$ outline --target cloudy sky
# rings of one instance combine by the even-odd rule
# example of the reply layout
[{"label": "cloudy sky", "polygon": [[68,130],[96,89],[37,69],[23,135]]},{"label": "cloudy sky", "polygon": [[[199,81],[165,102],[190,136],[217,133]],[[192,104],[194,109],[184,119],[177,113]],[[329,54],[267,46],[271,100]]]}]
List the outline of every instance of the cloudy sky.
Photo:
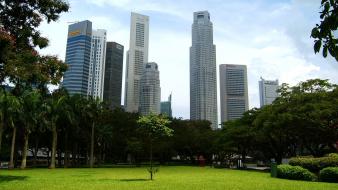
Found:
[{"label": "cloudy sky", "polygon": [[149,61],[155,61],[159,64],[162,95],[162,100],[166,99],[171,91],[173,95],[173,115],[177,117],[189,118],[189,48],[191,44],[191,27],[194,11],[208,10],[214,27],[214,43],[216,47],[217,64],[243,64],[248,66],[249,100],[250,108],[259,107],[259,98],[258,83],[260,76],[266,79],[279,79],[280,83],[288,83],[294,85],[301,81],[312,78],[330,79],[332,83],[338,83],[338,63],[331,58],[325,59],[319,54],[315,55],[313,51],[313,41],[310,37],[311,30],[319,20],[320,0],[177,0],[69,0],[70,6],[70,12],[62,14],[58,22],[48,24],[44,23],[40,28],[43,34],[50,39],[50,46],[41,53],[57,55],[64,60],[66,47],[67,29],[69,22],[88,20],[93,21],[93,29],[106,29],[108,41],[115,41],[125,46],[126,51],[129,47],[130,12],[133,11],[150,16],[150,24]]}]

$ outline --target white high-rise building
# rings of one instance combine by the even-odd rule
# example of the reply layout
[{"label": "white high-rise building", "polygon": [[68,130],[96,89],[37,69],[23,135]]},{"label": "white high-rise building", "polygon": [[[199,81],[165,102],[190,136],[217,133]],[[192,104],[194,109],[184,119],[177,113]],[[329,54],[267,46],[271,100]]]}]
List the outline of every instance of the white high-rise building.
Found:
[{"label": "white high-rise building", "polygon": [[139,109],[140,81],[143,71],[143,67],[148,61],[148,54],[149,32],[149,17],[147,16],[131,12],[131,16],[130,35],[130,40],[129,49],[127,52],[127,57],[125,93],[125,102],[124,106],[126,111],[131,112],[138,112]]},{"label": "white high-rise building", "polygon": [[103,100],[104,77],[105,70],[106,50],[106,30],[100,29],[92,31],[91,46],[90,62],[89,69],[89,73],[88,88],[87,95],[90,96]]},{"label": "white high-rise building", "polygon": [[192,26],[192,45],[190,48],[190,119],[195,120],[207,120],[211,122],[213,130],[218,128],[217,111],[217,92],[216,69],[216,48],[213,42],[213,25],[210,19],[209,12],[205,11],[200,11],[193,14],[194,18]]},{"label": "white high-rise building", "polygon": [[220,79],[220,88],[221,110],[221,121],[222,123],[227,121],[241,118],[244,112],[248,110],[249,106],[248,99],[248,90],[247,73],[247,69],[246,65],[221,64],[219,67]]},{"label": "white high-rise building", "polygon": [[261,81],[259,81],[259,85],[260,101],[260,106],[262,107],[265,105],[271,104],[279,95],[277,91],[279,87],[279,83],[278,80],[266,80],[261,77]]},{"label": "white high-rise building", "polygon": [[160,81],[158,66],[156,63],[152,62],[145,64],[140,82],[140,100],[139,113],[142,115],[147,115],[151,113],[158,114],[160,114],[160,100],[161,96]]}]

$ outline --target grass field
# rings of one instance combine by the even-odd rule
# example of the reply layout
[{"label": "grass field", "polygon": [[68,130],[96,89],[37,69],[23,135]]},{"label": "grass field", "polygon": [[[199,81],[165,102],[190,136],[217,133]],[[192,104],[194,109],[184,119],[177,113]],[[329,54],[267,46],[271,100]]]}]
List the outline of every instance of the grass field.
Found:
[{"label": "grass field", "polygon": [[128,190],[183,190],[338,190],[338,184],[313,182],[295,181],[271,178],[268,173],[257,172],[219,169],[215,169],[207,167],[203,168],[195,167],[160,167],[159,172],[155,174],[155,181],[148,180],[149,175],[146,168],[112,168],[82,169],[54,169],[56,170],[41,169],[13,170],[14,171],[0,170],[0,190],[38,190],[42,189],[51,190]]}]

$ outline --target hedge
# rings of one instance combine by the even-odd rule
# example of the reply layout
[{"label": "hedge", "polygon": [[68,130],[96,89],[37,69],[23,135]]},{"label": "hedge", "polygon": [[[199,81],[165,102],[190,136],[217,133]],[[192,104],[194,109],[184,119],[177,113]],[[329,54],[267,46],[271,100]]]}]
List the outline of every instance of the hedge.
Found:
[{"label": "hedge", "polygon": [[284,164],[282,165],[278,165],[277,168],[277,177],[280,178],[296,180],[315,181],[316,181],[316,176],[308,170],[303,168],[299,166],[293,166]]},{"label": "hedge", "polygon": [[338,167],[338,154],[332,153],[334,154],[330,154],[327,156],[318,158],[302,157],[296,157],[292,158],[289,160],[289,164],[293,166],[300,166],[307,169],[312,172],[317,173],[321,170],[328,167]]},{"label": "hedge", "polygon": [[328,182],[333,182],[338,183],[338,167],[327,167],[329,168],[322,169],[320,172],[319,177],[321,181]]}]

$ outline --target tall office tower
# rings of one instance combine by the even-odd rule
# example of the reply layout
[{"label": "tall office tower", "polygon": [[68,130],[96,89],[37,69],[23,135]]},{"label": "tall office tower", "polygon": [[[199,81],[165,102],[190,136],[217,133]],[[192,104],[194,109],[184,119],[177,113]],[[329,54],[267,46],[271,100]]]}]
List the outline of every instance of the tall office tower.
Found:
[{"label": "tall office tower", "polygon": [[171,104],[172,96],[170,93],[170,96],[169,96],[167,101],[165,101],[161,102],[161,114],[163,114],[169,117],[172,117],[172,109]]},{"label": "tall office tower", "polygon": [[235,119],[241,118],[244,112],[248,110],[248,92],[247,73],[247,69],[246,65],[241,65],[223,64],[219,66],[220,78],[220,88],[221,110],[221,121],[223,122]]},{"label": "tall office tower", "polygon": [[149,17],[147,16],[131,12],[130,40],[129,49],[127,52],[126,81],[125,88],[125,102],[124,106],[126,111],[131,112],[136,112],[139,110],[140,80],[143,70],[144,65],[148,62],[148,54],[149,32]]},{"label": "tall office tower", "polygon": [[150,63],[145,64],[140,82],[140,100],[139,113],[142,115],[147,115],[151,113],[158,114],[160,114],[160,102],[161,94],[160,83],[158,66],[156,63],[152,62]]},{"label": "tall office tower", "polygon": [[261,77],[261,81],[259,81],[259,85],[260,101],[260,106],[262,107],[265,105],[271,104],[279,95],[277,91],[279,87],[279,83],[278,80],[266,80]]},{"label": "tall office tower", "polygon": [[100,29],[92,31],[91,48],[90,64],[89,69],[89,73],[88,90],[87,95],[96,98],[100,98],[98,99],[103,100],[104,75],[105,70],[106,50],[106,30]]},{"label": "tall office tower", "polygon": [[209,120],[212,124],[213,129],[218,129],[217,110],[217,92],[216,69],[216,48],[213,42],[213,26],[210,20],[210,14],[206,11],[202,11],[200,12],[194,12],[194,20],[192,26],[192,45],[190,48],[190,119],[195,120]]},{"label": "tall office tower", "polygon": [[66,88],[71,95],[76,94],[87,95],[88,85],[89,67],[90,61],[91,47],[92,25],[90,21],[87,20],[80,22],[69,25],[68,29],[68,33],[66,53],[65,61],[69,67],[67,71],[65,72],[63,80],[62,86]]},{"label": "tall office tower", "polygon": [[115,42],[107,42],[106,51],[105,71],[104,82],[104,89],[103,100],[109,104],[112,109],[116,108],[121,106],[121,102],[122,82],[123,60],[124,47],[122,45]]}]

